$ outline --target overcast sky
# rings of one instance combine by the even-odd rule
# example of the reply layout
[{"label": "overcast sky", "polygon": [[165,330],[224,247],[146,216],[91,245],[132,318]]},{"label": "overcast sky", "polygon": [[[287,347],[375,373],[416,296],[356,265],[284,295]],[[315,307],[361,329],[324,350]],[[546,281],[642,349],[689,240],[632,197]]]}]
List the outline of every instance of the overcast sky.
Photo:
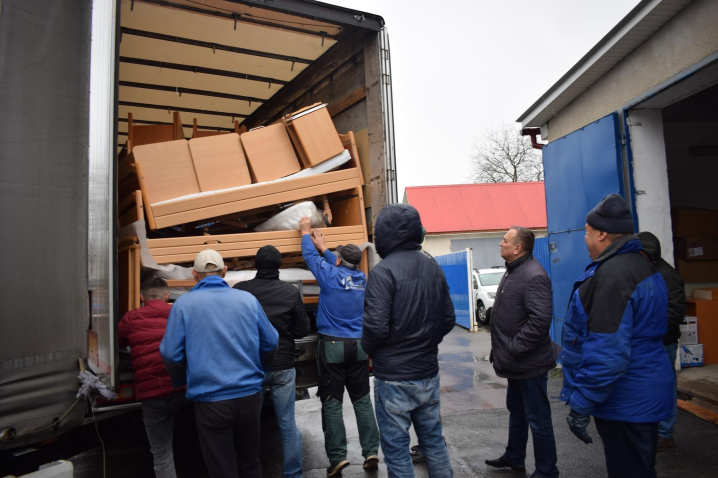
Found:
[{"label": "overcast sky", "polygon": [[469,183],[469,158],[474,140],[480,138],[487,128],[502,122],[513,122],[547,90],[640,1],[636,0],[542,0],[472,0],[447,1],[407,0],[324,0],[330,3],[381,15],[389,30],[392,65],[399,199],[406,186]]}]

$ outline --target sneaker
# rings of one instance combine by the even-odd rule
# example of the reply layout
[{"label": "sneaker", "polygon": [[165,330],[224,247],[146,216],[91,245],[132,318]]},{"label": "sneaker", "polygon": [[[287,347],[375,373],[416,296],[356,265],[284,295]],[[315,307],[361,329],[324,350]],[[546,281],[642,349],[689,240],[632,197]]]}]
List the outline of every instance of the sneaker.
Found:
[{"label": "sneaker", "polygon": [[492,467],[497,468],[509,468],[514,471],[519,472],[525,472],[525,467],[519,467],[511,464],[503,456],[495,460],[485,460],[485,464]]},{"label": "sneaker", "polygon": [[343,469],[349,466],[350,462],[348,460],[344,460],[339,463],[335,465],[332,465],[327,468],[327,476],[332,476],[341,475]]},{"label": "sneaker", "polygon": [[668,438],[660,437],[659,435],[658,439],[657,448],[657,452],[661,452],[666,450],[675,446],[675,440],[672,438]]},{"label": "sneaker", "polygon": [[410,455],[413,463],[421,463],[426,462],[426,458],[423,454],[419,445],[411,446]]},{"label": "sneaker", "polygon": [[370,469],[377,468],[379,463],[379,459],[377,455],[373,455],[366,458],[364,463],[363,466],[364,469]]}]

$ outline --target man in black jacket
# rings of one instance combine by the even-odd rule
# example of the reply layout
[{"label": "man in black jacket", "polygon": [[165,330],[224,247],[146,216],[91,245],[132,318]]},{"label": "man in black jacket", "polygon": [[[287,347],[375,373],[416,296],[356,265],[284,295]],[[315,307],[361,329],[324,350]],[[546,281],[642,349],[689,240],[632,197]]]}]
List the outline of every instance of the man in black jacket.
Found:
[{"label": "man in black jacket", "polygon": [[506,261],[507,270],[499,285],[494,303],[491,322],[492,362],[497,375],[508,379],[507,406],[509,413],[509,434],[506,452],[498,459],[484,461],[489,466],[524,472],[529,425],[532,431],[536,469],[531,477],[558,478],[556,448],[547,389],[547,372],[555,367],[558,349],[549,336],[552,314],[551,284],[546,272],[532,255],[535,238],[533,232],[527,228],[514,226],[506,233],[500,244],[502,258]]},{"label": "man in black jacket", "polygon": [[455,324],[455,315],[447,283],[442,270],[437,263],[420,252],[421,223],[418,211],[408,204],[397,204],[384,207],[377,219],[374,231],[374,240],[378,254],[384,259],[372,270],[367,281],[364,308],[362,347],[373,359],[376,413],[381,435],[381,443],[389,476],[413,476],[413,466],[409,450],[410,438],[408,430],[413,423],[432,478],[453,476],[447,447],[443,439],[440,418],[440,395],[438,357],[438,345]]},{"label": "man in black jacket", "polygon": [[[656,236],[649,232],[642,232],[637,235],[641,242],[643,249],[641,253],[657,267],[666,284],[668,292],[667,334],[663,338],[663,343],[675,376],[675,364],[677,352],[678,340],[681,334],[679,325],[684,322],[686,300],[685,285],[683,279],[673,267],[661,258],[661,247],[660,242]],[[674,386],[674,396],[671,414],[667,420],[659,422],[658,429],[658,444],[657,451],[661,452],[675,445],[673,437],[673,429],[677,414],[677,394]]]},{"label": "man in black jacket", "polygon": [[[259,249],[255,261],[257,273],[253,280],[237,283],[234,288],[251,293],[258,300],[269,320],[279,334],[279,344],[270,370],[264,379],[271,390],[271,395],[279,427],[283,452],[283,471],[285,477],[299,478],[303,476],[302,465],[302,438],[295,422],[295,395],[296,371],[294,367],[295,357],[295,339],[303,338],[310,332],[310,325],[301,296],[297,288],[288,283],[279,280],[279,268],[281,264],[281,254],[274,246],[268,245]],[[265,386],[260,395],[263,399]]]}]

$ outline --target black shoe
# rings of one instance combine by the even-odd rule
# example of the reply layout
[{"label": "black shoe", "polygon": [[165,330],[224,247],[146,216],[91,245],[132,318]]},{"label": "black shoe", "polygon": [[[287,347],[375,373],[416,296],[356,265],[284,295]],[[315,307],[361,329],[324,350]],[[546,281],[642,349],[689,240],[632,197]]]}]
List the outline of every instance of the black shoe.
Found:
[{"label": "black shoe", "polygon": [[373,455],[366,458],[364,463],[363,466],[364,469],[370,469],[377,468],[379,464],[379,460],[378,456],[374,455]]},{"label": "black shoe", "polygon": [[335,465],[332,465],[327,468],[327,476],[332,476],[341,475],[343,469],[349,466],[350,462],[348,460],[344,460],[339,463]]},{"label": "black shoe", "polygon": [[657,452],[661,452],[675,446],[675,442],[673,438],[669,438],[669,439],[662,437],[658,436],[657,448]]},{"label": "black shoe", "polygon": [[485,464],[492,467],[497,468],[511,468],[511,470],[518,472],[525,472],[525,467],[519,467],[511,464],[503,456],[495,460],[485,460]]},{"label": "black shoe", "polygon": [[414,445],[416,446],[411,447],[410,455],[413,463],[419,463],[426,462],[426,458],[423,454],[419,445]]}]

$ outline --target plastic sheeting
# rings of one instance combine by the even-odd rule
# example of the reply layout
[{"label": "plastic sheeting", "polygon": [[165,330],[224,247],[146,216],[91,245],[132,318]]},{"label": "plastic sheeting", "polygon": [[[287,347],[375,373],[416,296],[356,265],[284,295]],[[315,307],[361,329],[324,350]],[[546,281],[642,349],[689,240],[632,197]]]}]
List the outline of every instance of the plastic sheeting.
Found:
[{"label": "plastic sheeting", "polygon": [[[0,19],[0,101],[3,113],[0,117],[0,172],[0,221],[4,226],[4,234],[0,235],[0,253],[5,281],[0,289],[2,320],[0,337],[0,430],[14,428],[17,436],[12,441],[0,439],[0,449],[18,447],[60,434],[80,424],[84,418],[84,407],[78,405],[70,410],[56,429],[52,425],[54,418],[62,416],[73,404],[78,383],[77,363],[84,355],[87,344],[88,310],[88,188],[87,179],[90,35],[92,2],[71,0],[2,0]],[[41,281],[34,273],[42,269]]]},{"label": "plastic sheeting", "polygon": [[306,201],[294,205],[282,211],[263,223],[255,227],[256,232],[278,231],[287,230],[299,230],[299,221],[304,217],[309,217],[311,221],[311,225],[316,228],[324,226],[322,214],[318,211],[315,204],[310,201]]}]

